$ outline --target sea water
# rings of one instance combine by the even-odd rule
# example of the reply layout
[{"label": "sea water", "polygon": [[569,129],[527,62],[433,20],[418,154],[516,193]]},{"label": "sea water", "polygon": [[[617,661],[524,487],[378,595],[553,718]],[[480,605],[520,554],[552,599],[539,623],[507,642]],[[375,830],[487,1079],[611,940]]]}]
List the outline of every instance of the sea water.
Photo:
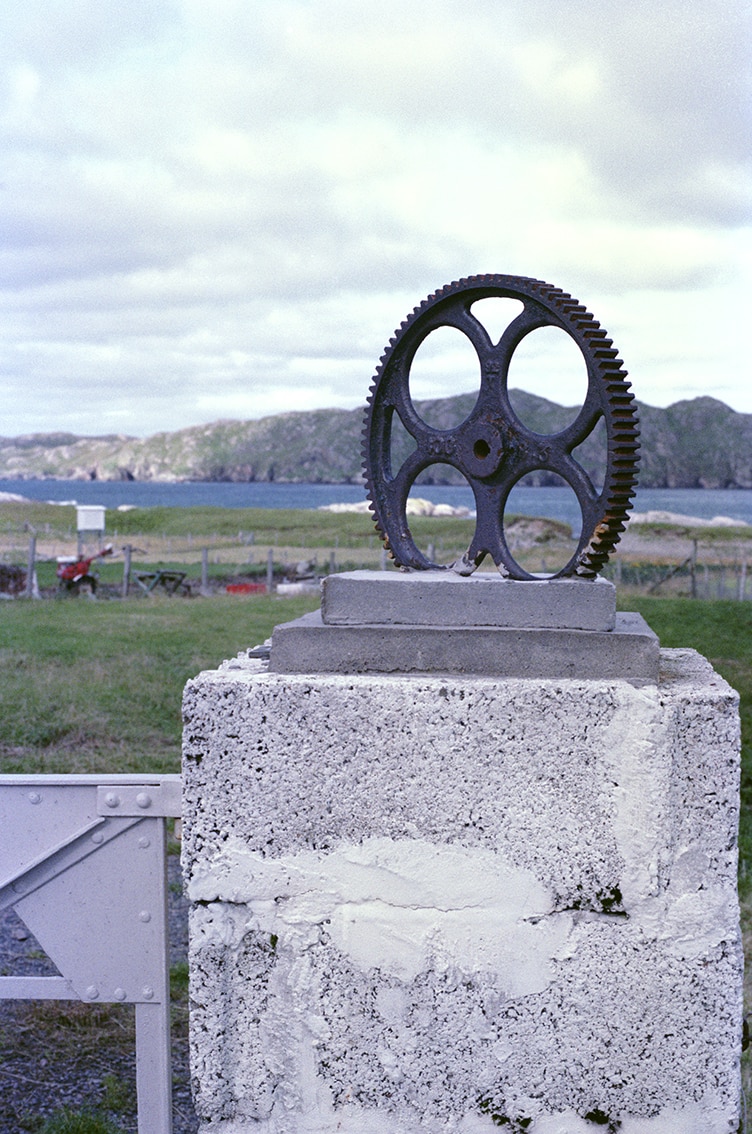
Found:
[{"label": "sea water", "polygon": [[[166,506],[181,507],[206,505],[229,508],[317,508],[331,503],[365,501],[365,490],[362,485],[342,484],[230,483],[187,482],[173,483],[126,481],[44,480],[0,480],[0,493],[13,493],[29,499],[61,503],[100,504],[112,510],[122,505],[142,507]],[[752,525],[752,490],[650,489],[639,489],[634,504],[634,512],[665,511],[707,519],[721,515]],[[579,528],[580,521],[578,505],[571,490],[564,488],[516,488],[512,509],[515,513],[559,519]],[[412,493],[433,502],[474,509],[473,493],[467,487],[423,485]]]}]

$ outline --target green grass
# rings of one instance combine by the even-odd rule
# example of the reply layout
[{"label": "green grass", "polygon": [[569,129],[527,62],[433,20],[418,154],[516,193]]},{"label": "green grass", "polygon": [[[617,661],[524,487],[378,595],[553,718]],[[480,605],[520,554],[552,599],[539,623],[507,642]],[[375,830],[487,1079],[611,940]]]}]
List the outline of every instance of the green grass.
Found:
[{"label": "green grass", "polygon": [[105,1117],[87,1110],[75,1111],[68,1108],[64,1108],[48,1119],[38,1130],[38,1134],[119,1134],[121,1128]]},{"label": "green grass", "polygon": [[630,525],[630,531],[645,537],[669,537],[695,540],[703,544],[717,544],[747,542],[751,536],[748,525],[718,527],[694,526],[690,524],[655,522],[645,522],[639,523],[633,520]]},{"label": "green grass", "polygon": [[202,669],[217,667],[220,661],[266,639],[276,623],[289,620],[318,604],[316,599],[299,598],[283,600],[258,595],[247,599],[227,596],[191,601],[155,596],[147,602],[7,602],[0,606],[0,771],[7,773],[116,772],[174,772],[180,770],[181,696],[184,683]]},{"label": "green grass", "polygon": [[[334,513],[312,509],[225,508],[212,506],[195,506],[186,508],[168,507],[136,508],[127,512],[109,511],[107,517],[107,538],[120,541],[121,537],[153,536],[239,539],[248,539],[253,532],[254,543],[300,547],[355,547],[378,545],[379,541],[370,513]],[[30,502],[0,504],[0,531],[21,535],[33,530],[42,535],[75,538],[76,508]],[[417,541],[433,539],[466,545],[472,532],[472,520],[448,517],[413,517],[409,523]]]}]

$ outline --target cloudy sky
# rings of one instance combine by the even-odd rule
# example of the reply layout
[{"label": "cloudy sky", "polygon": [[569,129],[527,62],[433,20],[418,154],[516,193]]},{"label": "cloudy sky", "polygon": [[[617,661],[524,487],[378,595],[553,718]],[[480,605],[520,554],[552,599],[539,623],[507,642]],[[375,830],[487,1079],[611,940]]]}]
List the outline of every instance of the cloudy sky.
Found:
[{"label": "cloudy sky", "polygon": [[[707,393],[752,413],[748,339],[752,238],[751,116],[752,8],[744,0],[248,0],[25,0],[0,11],[0,435],[57,430],[144,435],[224,418],[251,418],[294,409],[362,405],[377,361],[395,327],[424,296],[451,280],[482,271],[537,276],[572,292],[599,318],[619,347],[639,398],[656,406]],[[579,401],[578,373],[558,347],[543,343],[521,358],[514,382],[568,405]],[[448,395],[473,380],[453,343],[416,359],[415,397]]]}]

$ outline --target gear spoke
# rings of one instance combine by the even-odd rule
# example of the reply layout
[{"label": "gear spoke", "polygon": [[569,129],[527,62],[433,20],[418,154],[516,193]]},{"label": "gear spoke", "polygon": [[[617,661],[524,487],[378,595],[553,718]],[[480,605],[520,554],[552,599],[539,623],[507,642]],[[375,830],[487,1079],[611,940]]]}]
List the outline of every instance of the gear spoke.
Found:
[{"label": "gear spoke", "polygon": [[[541,281],[523,277],[494,275],[471,277],[446,286],[418,306],[399,329],[382,358],[369,398],[363,442],[364,470],[374,522],[399,565],[417,569],[432,566],[414,544],[407,522],[406,501],[411,485],[422,470],[435,462],[453,465],[466,477],[475,495],[477,517],[475,533],[466,553],[453,567],[461,573],[471,573],[487,554],[491,556],[501,572],[513,578],[532,578],[513,559],[504,534],[503,509],[511,488],[527,473],[540,469],[559,474],[573,489],[582,510],[583,524],[577,553],[558,574],[593,578],[602,568],[623,530],[634,491],[639,450],[637,414],[626,374],[610,339],[594,318],[571,295]],[[526,335],[548,325],[561,328],[576,342],[587,364],[588,388],[585,401],[574,422],[556,434],[537,435],[520,422],[508,401],[507,378],[513,352]],[[419,417],[409,395],[409,372],[418,348],[433,329],[450,326],[469,337],[481,365],[481,385],[477,402],[470,416],[453,430],[435,430]],[[491,295],[521,300],[523,308],[494,345],[481,321],[471,311],[472,304]],[[604,420],[607,438],[607,466],[602,491],[597,492],[588,474],[572,454]],[[393,477],[391,467],[391,425],[395,411],[417,446]]]},{"label": "gear spoke", "polygon": [[415,437],[417,433],[428,427],[418,415],[410,397],[408,384],[409,372],[409,367],[403,372],[402,368],[392,375],[383,400],[384,406],[393,409],[397,414],[406,430]]},{"label": "gear spoke", "polygon": [[471,343],[481,361],[483,357],[493,346],[487,331],[483,324],[470,310],[470,303],[464,303],[454,311],[447,311],[446,322],[443,318],[436,326],[446,325],[451,326],[465,334]]},{"label": "gear spoke", "polygon": [[507,371],[515,350],[527,335],[536,329],[550,324],[540,306],[528,300],[524,303],[523,310],[511,322],[506,328],[494,350],[500,360],[504,361]]},{"label": "gear spoke", "polygon": [[418,448],[407,457],[396,474],[392,479],[390,490],[403,505],[416,478],[427,465],[426,456]]},{"label": "gear spoke", "polygon": [[546,324],[536,304],[526,303],[521,313],[507,326],[497,344],[493,344],[484,329],[485,349],[481,350],[476,347],[481,365],[481,389],[479,401],[488,409],[492,408],[511,425],[516,419],[508,398],[507,388],[509,369],[515,349],[524,338],[533,330]]},{"label": "gear spoke", "polygon": [[459,575],[470,575],[480,564],[488,554],[498,567],[504,563],[504,553],[501,541],[501,518],[503,494],[498,486],[492,487],[477,481],[472,485],[476,504],[476,524],[473,536],[466,552],[451,567]]}]

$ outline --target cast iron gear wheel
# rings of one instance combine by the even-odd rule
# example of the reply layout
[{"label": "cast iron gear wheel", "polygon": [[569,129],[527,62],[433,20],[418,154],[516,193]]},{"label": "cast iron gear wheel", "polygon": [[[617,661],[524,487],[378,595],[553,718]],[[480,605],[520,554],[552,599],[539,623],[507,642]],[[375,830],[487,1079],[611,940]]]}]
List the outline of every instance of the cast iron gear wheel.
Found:
[{"label": "cast iron gear wheel", "polygon": [[[605,330],[577,300],[557,287],[531,278],[491,274],[470,277],[449,284],[423,301],[402,324],[382,356],[369,394],[363,438],[364,475],[376,527],[397,565],[409,569],[446,569],[468,576],[489,554],[503,576],[516,579],[535,579],[514,560],[504,534],[504,509],[511,490],[526,473],[542,470],[557,474],[574,490],[583,515],[577,551],[555,577],[594,578],[603,567],[623,531],[635,489],[639,450],[637,410],[621,360]],[[510,404],[506,381],[513,352],[528,333],[545,326],[559,327],[574,340],[586,362],[588,386],[585,401],[574,422],[551,436],[535,433],[521,422]],[[409,393],[410,366],[421,343],[438,327],[454,327],[466,335],[479,357],[481,376],[479,396],[469,416],[453,429],[437,430],[420,419]],[[475,498],[477,519],[473,537],[465,554],[448,568],[429,561],[415,544],[407,521],[406,502],[413,483],[422,471],[437,462],[454,466],[467,478]],[[481,321],[470,311],[474,303],[489,296],[518,299],[524,306],[494,345]],[[572,453],[603,420],[607,436],[607,465],[603,488],[598,490]],[[416,445],[397,472],[392,472],[392,426],[395,412]]]}]

